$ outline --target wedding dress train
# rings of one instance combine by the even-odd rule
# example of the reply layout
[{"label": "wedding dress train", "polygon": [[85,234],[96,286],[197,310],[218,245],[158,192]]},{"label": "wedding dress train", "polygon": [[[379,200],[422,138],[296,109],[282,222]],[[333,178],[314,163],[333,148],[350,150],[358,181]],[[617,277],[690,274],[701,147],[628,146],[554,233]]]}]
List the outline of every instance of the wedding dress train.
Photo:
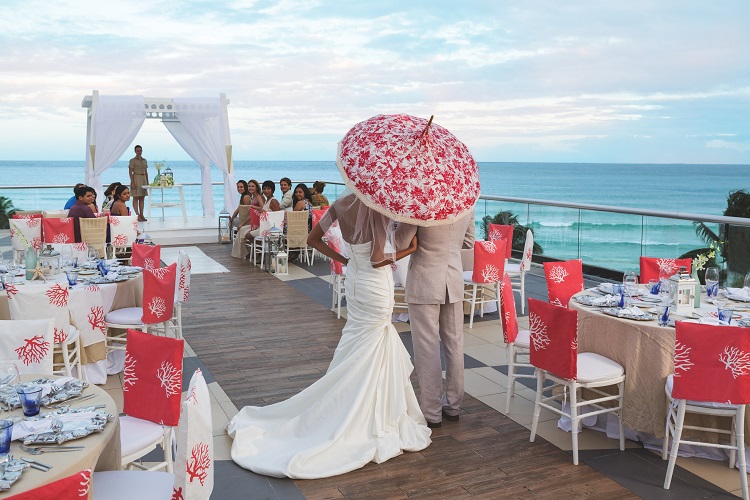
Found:
[{"label": "wedding dress train", "polygon": [[288,400],[264,407],[245,407],[228,423],[227,432],[234,439],[231,450],[232,459],[242,467],[269,476],[309,479],[333,476],[360,468],[372,461],[381,463],[406,451],[419,451],[429,446],[431,433],[421,412],[409,378],[413,368],[409,355],[390,320],[393,306],[393,278],[390,266],[374,269],[370,264],[370,243],[349,246],[350,256],[346,278],[347,321],[327,373],[312,385]]}]

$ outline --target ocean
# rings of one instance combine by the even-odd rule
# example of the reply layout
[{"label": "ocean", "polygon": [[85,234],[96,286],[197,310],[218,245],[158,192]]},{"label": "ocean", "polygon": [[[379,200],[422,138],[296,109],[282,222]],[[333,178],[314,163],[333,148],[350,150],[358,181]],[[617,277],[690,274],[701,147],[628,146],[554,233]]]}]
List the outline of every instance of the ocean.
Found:
[{"label": "ocean", "polygon": [[[727,196],[730,191],[750,188],[750,165],[545,163],[479,162],[482,194],[714,215],[721,215],[726,207]],[[520,221],[531,226],[546,255],[561,258],[583,258],[586,263],[623,270],[637,268],[639,255],[675,257],[692,249],[705,246],[697,237],[691,222],[569,209],[480,201],[477,207],[477,227],[482,217],[508,210],[519,216]],[[72,185],[83,180],[83,161],[0,161],[0,196],[10,197],[17,209],[58,209],[72,195],[70,188],[53,188],[49,186]],[[235,161],[235,179],[277,180],[285,175],[295,182],[320,180],[341,181],[334,161]],[[200,168],[193,161],[168,161],[165,165],[173,170],[177,183],[200,183]],[[127,161],[120,161],[102,175],[104,185],[117,181],[127,182]],[[200,186],[185,187],[188,215],[201,215]],[[222,186],[214,186],[217,213],[222,209]],[[324,192],[333,199],[342,188],[331,185]],[[222,175],[218,169],[212,169],[212,181],[222,182]],[[30,190],[10,190],[2,186],[37,186]],[[156,174],[152,166],[149,174]]]}]

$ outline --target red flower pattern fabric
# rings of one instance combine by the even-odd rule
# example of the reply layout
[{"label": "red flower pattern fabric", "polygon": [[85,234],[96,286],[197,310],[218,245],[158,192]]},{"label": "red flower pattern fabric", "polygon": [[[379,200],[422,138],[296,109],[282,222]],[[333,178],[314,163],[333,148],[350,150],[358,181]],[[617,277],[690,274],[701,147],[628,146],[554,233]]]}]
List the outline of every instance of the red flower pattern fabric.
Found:
[{"label": "red flower pattern fabric", "polygon": [[160,255],[161,245],[145,245],[134,243],[132,246],[132,253],[131,262],[133,266],[139,266],[145,269],[152,269],[159,268],[161,263]]},{"label": "red flower pattern fabric", "polygon": [[20,373],[47,374],[52,374],[53,366],[53,346],[55,331],[55,322],[51,319],[33,319],[29,320],[10,320],[0,321],[0,362],[13,362],[18,368]]},{"label": "red flower pattern fabric", "polygon": [[488,226],[488,240],[506,240],[506,258],[511,258],[512,252],[512,244],[514,227],[511,225],[490,224]]},{"label": "red flower pattern fabric", "polygon": [[25,250],[29,248],[40,250],[42,246],[42,231],[41,214],[37,217],[25,218],[12,218],[9,222],[11,241],[11,245],[14,250]]},{"label": "red flower pattern fabric", "polygon": [[75,241],[74,234],[74,222],[72,218],[42,218],[43,239],[45,244],[63,244],[72,243]]},{"label": "red flower pattern fabric", "polygon": [[67,287],[58,283],[49,282],[32,286],[15,287],[11,290],[6,289],[11,320],[28,320],[44,318],[54,319],[57,331],[56,335],[58,339],[67,339],[70,332],[70,318],[68,305],[69,299],[69,292]]},{"label": "red flower pattern fabric", "polygon": [[137,237],[137,216],[117,216],[109,214],[108,216],[110,225],[110,242],[116,247],[125,247],[133,245]]},{"label": "red flower pattern fabric", "polygon": [[[397,221],[423,225],[432,225],[441,221],[446,223],[471,211],[481,192],[477,165],[465,145],[446,129],[434,123],[427,127],[428,120],[403,114],[393,115],[379,115],[357,124],[344,137],[338,147],[337,164],[348,188],[370,207]],[[462,187],[456,192],[456,186]]]},{"label": "red flower pattern fabric", "polygon": [[550,303],[558,306],[567,307],[572,296],[584,289],[584,284],[582,270],[582,262],[578,259],[561,262],[544,262],[544,268],[548,292],[548,298]]},{"label": "red flower pattern fabric", "polygon": [[143,269],[143,298],[142,302],[143,312],[142,321],[146,324],[154,324],[163,322],[172,318],[174,306],[177,270],[176,272],[177,264],[174,263],[164,268],[152,269]]},{"label": "red flower pattern fabric", "polygon": [[85,347],[100,342],[104,339],[107,330],[105,322],[105,318],[106,312],[104,306],[103,294],[99,286],[94,285],[90,286],[77,286],[70,290],[70,296],[69,307],[71,320],[78,330],[82,344]]},{"label": "red flower pattern fabric", "polygon": [[532,365],[564,379],[573,380],[577,379],[577,312],[572,310],[534,299],[529,297],[530,361]]},{"label": "red flower pattern fabric", "polygon": [[285,219],[285,211],[278,211],[276,212],[264,212],[260,214],[260,223],[259,228],[260,232],[260,236],[266,236],[270,234],[273,227],[275,227],[280,230],[283,230]]},{"label": "red flower pattern fabric", "polygon": [[492,241],[476,241],[474,247],[474,260],[472,277],[472,281],[476,283],[496,283],[501,281],[504,273],[505,257],[505,248],[506,242],[503,240],[496,240]]},{"label": "red flower pattern fabric", "polygon": [[182,386],[182,365],[184,341],[166,337],[162,337],[135,330],[127,329],[126,360],[123,383],[124,412],[130,416],[169,426],[175,426],[179,423]]},{"label": "red flower pattern fabric", "polygon": [[673,398],[707,402],[734,404],[750,404],[750,328],[709,325],[682,322],[678,321],[676,325],[676,335],[674,361],[674,383],[672,391]]},{"label": "red flower pattern fabric", "polygon": [[249,221],[250,230],[257,230],[260,226],[260,216],[261,218],[260,212],[251,208],[249,211],[249,217],[250,223]]},{"label": "red flower pattern fabric", "polygon": [[12,500],[73,500],[88,499],[91,486],[91,469],[86,469],[70,476],[60,479],[36,488],[11,496]]},{"label": "red flower pattern fabric", "polygon": [[[330,269],[335,275],[339,275],[343,274],[343,264],[333,259],[330,259]],[[339,242],[329,239],[327,242],[328,246],[332,248],[335,252],[341,253],[340,249]]]},{"label": "red flower pattern fabric", "polygon": [[504,341],[507,344],[515,341],[518,334],[518,324],[515,304],[511,281],[508,273],[504,274],[501,286],[501,319]]},{"label": "red flower pattern fabric", "polygon": [[647,283],[651,280],[655,280],[665,278],[667,279],[678,272],[680,267],[685,266],[689,274],[692,270],[692,259],[688,258],[682,259],[662,258],[642,257],[640,259],[640,283]]},{"label": "red flower pattern fabric", "polygon": [[181,406],[181,413],[177,436],[177,450],[175,458],[175,469],[174,494],[181,493],[183,498],[208,499],[213,489],[214,479],[214,462],[211,407],[209,393],[205,380],[200,369],[193,373],[187,392],[187,396]]}]

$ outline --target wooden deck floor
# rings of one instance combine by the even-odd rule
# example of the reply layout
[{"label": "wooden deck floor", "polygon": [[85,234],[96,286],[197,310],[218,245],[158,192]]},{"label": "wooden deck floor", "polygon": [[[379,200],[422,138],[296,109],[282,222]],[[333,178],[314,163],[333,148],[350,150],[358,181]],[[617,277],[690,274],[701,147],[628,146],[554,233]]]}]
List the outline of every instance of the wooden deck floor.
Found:
[{"label": "wooden deck floor", "polygon": [[[191,298],[183,312],[185,338],[237,407],[248,405],[264,405],[285,399],[303,389],[323,375],[332,356],[344,323],[325,307],[299,290],[244,262],[230,257],[226,248],[218,245],[200,245],[201,250],[230,270],[228,274],[194,275],[191,284]],[[327,479],[294,481],[307,498],[396,498],[417,497],[456,498],[466,497],[489,498],[581,498],[585,497],[636,498],[631,492],[585,464],[574,466],[569,454],[539,438],[536,443],[528,443],[530,431],[467,394],[459,422],[447,422],[433,432],[433,444],[421,452],[404,454],[380,465],[372,463],[357,471]]]}]

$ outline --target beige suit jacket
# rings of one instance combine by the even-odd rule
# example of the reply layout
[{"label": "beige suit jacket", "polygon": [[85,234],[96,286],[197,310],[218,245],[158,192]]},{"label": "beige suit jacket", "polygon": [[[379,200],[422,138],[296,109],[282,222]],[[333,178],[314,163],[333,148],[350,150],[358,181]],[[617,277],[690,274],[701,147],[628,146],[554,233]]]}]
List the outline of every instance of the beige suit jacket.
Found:
[{"label": "beige suit jacket", "polygon": [[424,227],[405,224],[400,224],[396,231],[396,248],[406,248],[414,235],[417,235],[417,250],[411,255],[405,289],[406,303],[421,304],[435,304],[454,303],[463,300],[463,273],[461,257],[461,250],[463,246],[471,247],[474,243],[474,219],[472,213],[450,224],[431,227]]}]

